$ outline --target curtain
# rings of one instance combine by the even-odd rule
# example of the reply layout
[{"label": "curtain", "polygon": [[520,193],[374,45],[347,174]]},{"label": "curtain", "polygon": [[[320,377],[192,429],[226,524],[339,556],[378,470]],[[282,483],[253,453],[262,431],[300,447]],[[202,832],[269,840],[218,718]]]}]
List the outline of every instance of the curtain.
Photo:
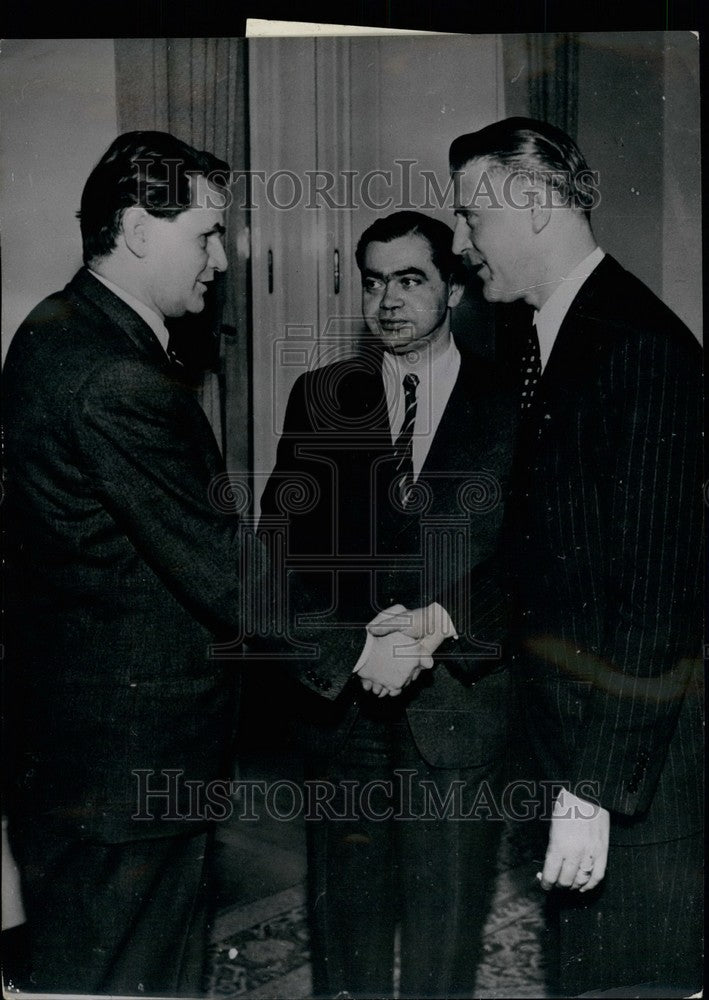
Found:
[{"label": "curtain", "polygon": [[529,74],[529,112],[531,117],[543,120],[557,126],[576,140],[578,113],[578,37],[572,33],[531,33],[526,36],[527,62]]},{"label": "curtain", "polygon": [[[247,141],[246,50],[244,40],[235,38],[115,39],[118,122],[120,132],[139,129],[168,131],[194,147],[207,150],[227,161],[233,171],[247,170]],[[249,259],[248,212],[241,186],[237,185],[228,220],[225,243],[230,265],[220,284],[219,300],[205,318],[217,340],[213,369],[205,375],[201,391],[202,403],[222,447],[229,470],[248,471],[250,457],[249,396],[250,388],[248,368],[249,351],[248,276]]]}]

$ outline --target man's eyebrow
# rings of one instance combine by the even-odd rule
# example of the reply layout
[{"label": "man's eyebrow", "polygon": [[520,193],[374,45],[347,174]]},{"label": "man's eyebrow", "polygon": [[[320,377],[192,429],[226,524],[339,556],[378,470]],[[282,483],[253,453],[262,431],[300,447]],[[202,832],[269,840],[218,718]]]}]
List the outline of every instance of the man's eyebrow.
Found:
[{"label": "man's eyebrow", "polygon": [[388,276],[401,277],[412,274],[420,276],[425,278],[427,275],[425,271],[415,266],[411,266],[397,270],[388,275],[378,271],[368,268],[364,272],[365,277],[387,278]]}]

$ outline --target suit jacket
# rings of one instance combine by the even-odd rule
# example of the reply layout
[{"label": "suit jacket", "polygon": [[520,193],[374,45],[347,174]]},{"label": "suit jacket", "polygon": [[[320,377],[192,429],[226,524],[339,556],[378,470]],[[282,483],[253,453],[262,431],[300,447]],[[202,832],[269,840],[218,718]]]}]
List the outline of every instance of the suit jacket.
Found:
[{"label": "suit jacket", "polygon": [[595,792],[613,817],[612,836],[617,843],[661,841],[692,832],[700,824],[701,720],[696,666],[701,644],[700,586],[701,546],[701,351],[692,334],[654,294],[607,255],[581,288],[563,322],[534,398],[532,413],[520,445],[509,530],[517,587],[518,671],[532,737],[549,779],[589,783],[587,797]]},{"label": "suit jacket", "polygon": [[509,394],[500,388],[488,363],[461,348],[461,368],[417,482],[413,507],[402,512],[389,490],[394,476],[392,439],[382,376],[380,349],[376,346],[353,358],[301,375],[290,394],[275,467],[263,495],[261,527],[274,539],[280,536],[281,552],[273,561],[284,565],[283,579],[295,621],[293,657],[302,683],[320,697],[293,694],[310,751],[326,755],[338,750],[357,714],[361,685],[351,673],[365,642],[365,627],[378,611],[398,602],[412,609],[437,600],[451,613],[460,640],[447,639],[438,650],[435,666],[402,695],[416,745],[429,764],[451,767],[480,764],[495,759],[506,739],[510,681],[499,651],[507,622],[496,555],[513,445],[513,405]]},{"label": "suit jacket", "polygon": [[[135,821],[138,784],[133,769],[178,770],[178,782],[229,777],[228,761],[235,707],[235,665],[208,655],[214,639],[240,640],[243,594],[252,584],[239,582],[244,548],[240,521],[221,495],[219,503],[210,503],[210,488],[223,469],[220,452],[194,392],[183,381],[142,319],[83,268],[65,289],[42,302],[21,326],[10,346],[5,371],[5,422],[8,486],[9,648],[7,717],[16,722],[11,741],[16,758],[16,780],[9,803],[19,817],[53,824],[71,834],[115,841],[187,831],[179,815],[195,814],[183,793],[171,803],[156,796],[146,808],[168,818],[155,822]],[[167,778],[157,773],[147,781],[154,790],[167,789]]]}]

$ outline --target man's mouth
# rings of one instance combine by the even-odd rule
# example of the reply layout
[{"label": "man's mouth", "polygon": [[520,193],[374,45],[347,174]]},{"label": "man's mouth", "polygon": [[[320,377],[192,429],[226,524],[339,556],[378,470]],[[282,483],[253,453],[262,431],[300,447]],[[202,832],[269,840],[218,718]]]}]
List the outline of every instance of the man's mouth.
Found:
[{"label": "man's mouth", "polygon": [[392,333],[406,328],[410,328],[412,325],[408,320],[380,320],[379,324],[382,329]]},{"label": "man's mouth", "polygon": [[482,260],[481,259],[477,252],[470,249],[461,251],[461,255],[468,268],[474,273],[478,273],[482,268],[487,266],[486,261]]}]

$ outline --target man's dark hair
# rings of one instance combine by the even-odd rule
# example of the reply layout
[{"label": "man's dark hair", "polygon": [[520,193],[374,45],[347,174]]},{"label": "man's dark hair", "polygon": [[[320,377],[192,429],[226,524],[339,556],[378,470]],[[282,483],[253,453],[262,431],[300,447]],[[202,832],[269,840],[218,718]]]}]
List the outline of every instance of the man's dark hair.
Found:
[{"label": "man's dark hair", "polygon": [[356,263],[363,274],[366,249],[373,242],[388,242],[407,235],[419,235],[425,239],[430,247],[432,260],[444,281],[452,280],[462,284],[464,280],[460,258],[452,252],[453,231],[447,224],[433,217],[414,211],[401,211],[378,219],[364,231],[358,242],[355,253]]},{"label": "man's dark hair", "polygon": [[127,207],[140,206],[157,218],[173,219],[191,206],[190,174],[206,175],[216,187],[227,188],[229,169],[228,164],[207,152],[197,150],[168,133],[153,131],[134,131],[122,134],[114,141],[92,171],[85,185],[78,214],[81,228],[84,262],[87,264],[112,252],[115,247],[123,212]]},{"label": "man's dark hair", "polygon": [[477,131],[458,136],[450,146],[449,159],[451,172],[461,171],[470,161],[483,158],[488,159],[496,166],[508,172],[518,171],[538,176],[558,192],[564,205],[584,211],[588,217],[590,207],[596,204],[598,193],[593,184],[595,179],[576,143],[563,131],[547,122],[521,117],[512,117],[497,122]]}]

